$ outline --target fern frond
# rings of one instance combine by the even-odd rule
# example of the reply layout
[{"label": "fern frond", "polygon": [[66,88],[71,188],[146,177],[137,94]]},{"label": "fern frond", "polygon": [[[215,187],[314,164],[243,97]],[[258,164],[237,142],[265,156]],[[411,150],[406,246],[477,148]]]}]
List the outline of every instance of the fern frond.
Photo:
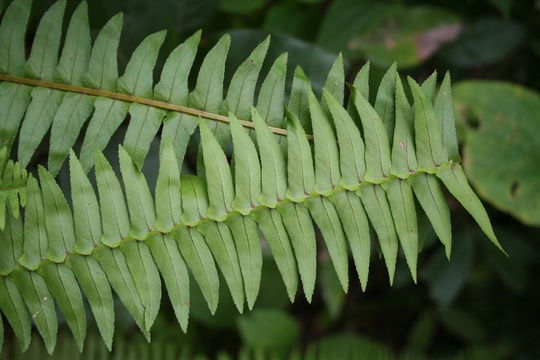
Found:
[{"label": "fern frond", "polygon": [[[111,348],[114,329],[113,289],[147,339],[161,302],[161,274],[181,327],[187,329],[189,306],[189,270],[213,313],[217,307],[221,272],[239,311],[253,307],[259,290],[262,253],[258,230],[264,235],[292,302],[300,280],[308,302],[312,299],[316,270],[317,243],[314,227],[318,227],[344,292],[349,288],[348,253],[350,249],[363,290],[367,286],[371,248],[369,225],[373,226],[392,283],[400,244],[415,282],[418,251],[416,198],[450,257],[451,241],[450,213],[442,191],[441,182],[472,215],[491,241],[500,248],[485,210],[469,185],[459,163],[448,74],[437,92],[435,74],[422,85],[407,79],[414,98],[411,107],[395,65],[386,72],[372,105],[368,98],[369,64],[362,68],[352,86],[348,108],[344,108],[345,88],[343,61],[339,56],[328,75],[322,99],[318,99],[302,69],[296,68],[288,106],[284,106],[286,56],[278,57],[262,85],[255,107],[253,103],[258,76],[270,41],[266,39],[236,71],[223,99],[223,73],[230,40],[226,34],[203,59],[194,90],[190,92],[187,83],[201,34],[196,33],[169,55],[157,86],[152,85],[152,72],[165,34],[161,31],[146,38],[133,54],[121,78],[113,55],[118,47],[122,17],[117,15],[103,27],[91,51],[85,1],[72,16],[58,65],[57,58],[65,0],[57,1],[42,18],[28,60],[24,58],[24,34],[31,1],[19,0],[9,5],[0,28],[0,94],[0,131],[0,142],[8,150],[19,133],[18,158],[24,168],[28,163],[34,150],[51,128],[49,170],[39,167],[39,179],[27,175],[23,168],[10,160],[4,168],[6,183],[26,183],[26,187],[6,190],[9,203],[0,256],[0,307],[25,350],[28,346],[32,318],[51,353],[56,341],[57,322],[54,304],[59,306],[81,349],[84,343],[86,324],[82,301],[84,292],[106,345]],[[141,169],[152,140],[158,136],[161,126],[160,166],[154,196]],[[129,112],[130,120],[124,142],[119,149],[120,179],[101,152]],[[189,138],[198,126],[201,136],[199,175],[179,175]],[[53,177],[69,155],[72,207]],[[70,150],[90,117],[79,156]],[[230,166],[224,150],[232,141],[234,167]],[[86,174],[94,165],[97,193]],[[27,203],[23,218],[18,216],[19,203]]]}]

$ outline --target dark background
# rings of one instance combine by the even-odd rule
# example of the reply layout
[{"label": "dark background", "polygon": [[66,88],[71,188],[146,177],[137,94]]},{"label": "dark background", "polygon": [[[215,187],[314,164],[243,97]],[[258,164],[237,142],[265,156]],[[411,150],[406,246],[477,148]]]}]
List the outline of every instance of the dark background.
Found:
[{"label": "dark background", "polygon": [[[395,355],[412,358],[517,359],[540,359],[540,231],[540,117],[540,0],[441,0],[437,1],[285,0],[90,0],[89,11],[94,37],[107,20],[118,11],[124,11],[125,17],[119,60],[122,68],[137,45],[146,35],[161,29],[169,30],[155,74],[168,53],[197,29],[203,28],[202,48],[197,61],[223,33],[231,33],[232,43],[227,64],[229,76],[267,34],[273,34],[263,73],[280,53],[289,52],[289,70],[300,64],[309,76],[316,91],[320,92],[328,71],[338,53],[342,52],[346,61],[347,80],[351,82],[360,67],[369,59],[372,65],[370,94],[374,94],[383,73],[392,62],[397,61],[400,73],[422,81],[436,69],[441,77],[449,69],[455,85],[458,132],[464,151],[465,170],[485,202],[499,239],[510,255],[507,259],[490,244],[473,221],[455,200],[448,198],[452,214],[454,240],[451,262],[445,258],[442,247],[429,227],[423,236],[423,249],[419,259],[419,281],[413,284],[403,259],[399,259],[394,286],[389,286],[383,262],[374,252],[367,291],[363,293],[352,269],[350,290],[347,295],[342,294],[327,255],[320,253],[318,285],[311,305],[299,293],[294,304],[288,302],[282,282],[270,257],[265,260],[260,294],[254,311],[239,316],[226,290],[222,292],[217,316],[211,317],[197,289],[193,288],[189,332],[183,336],[166,298],[153,331],[157,343],[211,356],[223,351],[235,354],[240,347],[281,352],[303,348],[329,336],[335,336],[326,344],[335,351],[356,346],[385,358]],[[517,138],[507,143],[486,141],[481,157],[474,157],[478,145],[468,144],[470,137],[499,112],[504,112],[518,129]],[[475,171],[484,161],[501,168],[498,174],[506,174],[505,165],[519,161],[526,164],[516,175],[513,183],[497,181],[497,172]],[[128,314],[119,306],[117,311],[118,345],[131,336],[142,342]],[[35,1],[31,25],[34,29],[40,16],[53,1]],[[478,91],[476,80],[498,80],[509,84],[489,83]],[[146,171],[154,171],[156,158],[149,155]],[[517,153],[506,150],[522,141],[525,145]],[[529,190],[527,197],[516,196],[521,188]],[[77,4],[69,1],[68,15]],[[59,340],[70,343],[70,335]],[[338,337],[345,333],[355,336]]]}]

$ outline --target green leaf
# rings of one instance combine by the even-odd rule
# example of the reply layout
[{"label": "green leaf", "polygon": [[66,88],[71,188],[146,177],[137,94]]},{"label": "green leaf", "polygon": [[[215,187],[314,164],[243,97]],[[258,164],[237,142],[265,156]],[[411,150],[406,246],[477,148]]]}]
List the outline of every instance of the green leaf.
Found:
[{"label": "green leaf", "polygon": [[45,227],[45,218],[42,195],[37,180],[32,176],[30,176],[27,183],[27,205],[25,210],[24,229],[24,244],[22,257],[18,260],[21,265],[31,270],[36,270],[39,266],[41,261],[47,257],[48,247],[48,239]]},{"label": "green leaf", "polygon": [[441,123],[442,131],[441,129],[443,146],[447,153],[450,160],[457,162],[461,161],[461,158],[459,154],[455,123],[452,100],[450,72],[447,72],[440,87],[435,99],[434,107],[437,117]]},{"label": "green leaf", "polygon": [[[341,53],[339,53],[328,74],[324,87],[325,90],[335,98],[340,105],[342,105],[344,101],[344,96],[345,76],[343,62],[343,58]],[[325,110],[329,110],[327,108],[326,98],[322,98],[322,105]]]},{"label": "green leaf", "polygon": [[159,270],[162,275],[171,303],[177,319],[183,331],[187,331],[189,311],[190,294],[189,287],[189,277],[188,270],[179,250],[175,240],[168,236],[157,235],[153,235],[145,242],[148,246]]},{"label": "green leaf", "polygon": [[308,208],[314,220],[321,232],[323,237],[331,259],[342,287],[346,293],[349,285],[348,272],[348,257],[345,236],[337,213],[332,203],[327,198],[319,196],[307,198],[304,203]]},{"label": "green leaf", "polygon": [[127,153],[129,153],[139,170],[141,170],[145,159],[148,153],[150,146],[161,126],[162,121],[166,114],[166,111],[153,107],[134,103],[129,107],[129,112],[131,117],[125,137],[123,145]]},{"label": "green leaf", "polygon": [[98,97],[94,102],[94,113],[88,124],[81,149],[80,160],[84,170],[88,172],[94,164],[94,150],[103,151],[113,135],[126,117],[130,108],[130,104],[128,103],[103,97]]},{"label": "green leaf", "polygon": [[223,221],[226,217],[228,213],[232,211],[231,204],[234,198],[234,194],[231,171],[228,162],[227,158],[218,142],[206,124],[206,120],[200,119],[199,127],[201,136],[201,141],[205,168],[209,202],[210,205],[207,211],[207,217],[217,221]]},{"label": "green leaf", "polygon": [[127,266],[130,272],[143,307],[144,311],[144,329],[148,335],[153,323],[158,313],[161,302],[161,281],[158,270],[148,247],[145,243],[138,241],[131,241],[120,247],[125,256]]},{"label": "green leaf", "polygon": [[122,146],[119,146],[119,157],[123,183],[125,188],[127,204],[130,216],[131,227],[129,232],[131,236],[138,240],[144,240],[152,230],[154,226],[156,218],[154,204],[151,193],[143,173],[137,170],[133,162],[127,152]]},{"label": "green leaf", "polygon": [[180,171],[176,157],[174,146],[170,140],[162,147],[159,164],[160,164],[159,171],[156,183],[155,194],[155,203],[156,217],[155,226],[156,230],[165,233],[169,232],[180,222],[181,210],[181,192]]},{"label": "green leaf", "polygon": [[182,210],[181,222],[187,226],[196,226],[206,215],[208,204],[208,198],[205,183],[202,177],[190,175],[181,175],[181,198]]},{"label": "green leaf", "polygon": [[78,349],[82,352],[86,335],[86,320],[84,304],[79,286],[71,269],[63,264],[48,264],[40,268],[40,273],[43,277],[48,288],[54,298],[74,336]]},{"label": "green leaf", "polygon": [[128,267],[125,255],[118,249],[112,249],[107,247],[103,247],[94,252],[94,256],[105,273],[110,284],[121,301],[132,316],[140,330],[142,331],[145,337],[149,340],[149,334],[146,326],[145,309],[136,287],[133,277]]},{"label": "green leaf", "polygon": [[384,75],[377,91],[375,103],[375,110],[379,115],[385,127],[386,133],[389,139],[392,140],[395,126],[395,100],[394,98],[396,90],[397,64],[394,62]]},{"label": "green leaf", "polygon": [[134,51],[127,65],[124,74],[118,80],[118,90],[125,93],[146,98],[153,98],[153,93],[152,89],[153,81],[153,71],[161,45],[165,39],[166,31],[160,31],[146,37]]},{"label": "green leaf", "polygon": [[231,293],[234,302],[239,312],[242,313],[244,301],[244,288],[238,259],[232,235],[229,228],[224,223],[211,221],[201,223],[196,230],[202,233],[214,258],[223,274]]},{"label": "green leaf", "polygon": [[[223,99],[223,89],[225,66],[225,62],[230,44],[230,35],[224,35],[212,49],[208,53],[204,59],[199,71],[195,88],[189,95],[189,105],[199,109],[214,113],[218,113]],[[226,144],[228,140],[228,126],[215,121],[211,123],[210,128],[222,146]]]},{"label": "green leaf", "polygon": [[61,38],[62,26],[66,0],[59,0],[52,5],[43,16],[37,28],[35,37],[33,41],[29,57],[25,65],[25,75],[31,77],[49,81],[53,80],[57,63]]},{"label": "green leaf", "polygon": [[366,168],[365,181],[376,183],[382,182],[383,178],[387,177],[391,166],[389,140],[383,123],[380,117],[373,107],[369,103],[367,99],[361,94],[359,90],[354,87],[352,89],[352,95],[356,109],[360,117],[363,129],[365,144],[365,152]]},{"label": "green leaf", "polygon": [[417,169],[417,164],[413,133],[414,129],[413,127],[414,115],[412,108],[408,102],[400,77],[396,76],[395,113],[395,129],[393,139],[393,143],[391,159],[392,163],[391,173],[401,178],[408,178],[412,172]]},{"label": "green leaf", "polygon": [[390,207],[394,223],[395,230],[397,234],[414,282],[417,283],[417,268],[418,246],[418,229],[414,199],[412,187],[405,180],[397,179],[381,185],[385,191]]},{"label": "green leaf", "polygon": [[433,106],[428,96],[413,79],[409,77],[408,80],[414,99],[413,110],[414,108],[416,149],[418,164],[418,169],[432,173],[434,168],[439,166],[449,159],[443,146],[441,129],[439,120],[438,120]]},{"label": "green leaf", "polygon": [[421,88],[426,95],[430,102],[433,102],[435,97],[436,88],[437,82],[437,71],[435,71],[421,84]]},{"label": "green leaf", "polygon": [[0,112],[0,147],[11,147],[24,115],[31,100],[31,87],[12,83],[4,82],[0,84],[0,108],[8,110]]},{"label": "green leaf", "polygon": [[35,151],[49,129],[64,97],[64,92],[38,87],[34,87],[31,92],[32,99],[28,107],[20,129],[18,152],[18,160],[24,168],[29,162]]},{"label": "green leaf", "polygon": [[298,275],[296,269],[296,263],[290,240],[284,226],[282,218],[276,210],[260,207],[250,214],[257,223],[260,229],[268,243],[277,266],[284,282],[290,300],[293,301],[295,296],[298,284]]},{"label": "green leaf", "polygon": [[383,255],[388,272],[391,286],[393,281],[398,250],[398,238],[394,227],[394,223],[391,212],[385,192],[377,185],[368,185],[360,188],[357,193],[361,200],[370,221],[378,238],[381,251]]},{"label": "green leaf", "polygon": [[88,301],[102,338],[109,351],[112,347],[114,331],[114,321],[115,317],[114,310],[114,301],[109,282],[104,272],[98,263],[94,258],[87,256],[73,256],[68,260],[68,264],[73,271]]},{"label": "green leaf", "polygon": [[481,197],[499,209],[508,213],[524,223],[533,226],[540,226],[540,199],[537,185],[540,178],[537,165],[540,146],[536,136],[540,131],[539,123],[536,119],[540,109],[540,93],[514,84],[489,81],[467,81],[457,84],[453,89],[456,108],[459,114],[469,114],[479,121],[479,125],[476,129],[467,127],[467,133],[464,149],[464,165],[467,175]]},{"label": "green leaf", "polygon": [[337,142],[328,118],[311,90],[308,95],[309,106],[313,128],[314,144],[315,187],[315,191],[320,194],[328,195],[332,193],[333,189],[338,185],[341,177],[339,166],[339,159]]},{"label": "green leaf", "polygon": [[[184,158],[187,150],[189,141],[191,137],[198,125],[198,118],[194,116],[186,114],[174,112],[168,112],[163,121],[163,127],[161,135],[161,143],[162,147],[168,140],[173,142],[177,160],[177,166],[180,170],[184,162]],[[164,151],[161,147],[160,151]]]},{"label": "green leaf", "polygon": [[486,211],[481,202],[468,183],[462,168],[459,164],[451,164],[450,166],[442,169],[436,174],[450,192],[464,207],[474,218],[491,242],[505,253],[506,253],[498,241],[496,235],[494,234],[492,226]]},{"label": "green leaf", "polygon": [[238,68],[233,75],[228,90],[224,105],[227,112],[231,112],[241,119],[249,119],[258,77],[270,43],[270,37],[267,37],[262,43],[257,46],[249,56]]},{"label": "green leaf", "polygon": [[312,132],[310,117],[310,112],[308,100],[308,94],[311,88],[311,84],[301,67],[297,66],[295,69],[292,86],[289,99],[288,107],[291,113],[295,115],[299,119],[302,126],[308,133]]},{"label": "green leaf", "polygon": [[28,309],[40,335],[43,339],[48,353],[51,354],[54,350],[56,343],[58,324],[53,300],[46,284],[41,276],[34,272],[22,270],[12,273],[11,278],[16,285]]},{"label": "green leaf", "polygon": [[43,204],[43,209],[45,216],[45,223],[48,240],[49,238],[47,259],[59,263],[64,262],[67,255],[72,252],[75,241],[75,233],[71,211],[62,191],[50,173],[44,167],[39,167],[39,177],[42,188]]},{"label": "green leaf", "polygon": [[259,309],[238,319],[237,325],[238,330],[244,344],[252,349],[264,351],[268,352],[273,351],[286,350],[294,344],[299,337],[300,333],[300,329],[294,318],[282,310],[274,309]]},{"label": "green leaf", "polygon": [[285,97],[285,86],[288,55],[285,53],[279,56],[274,62],[260,88],[256,107],[258,112],[268,125],[274,127],[280,127],[284,126],[284,121],[283,117]]},{"label": "green leaf", "polygon": [[83,78],[85,86],[112,91],[115,91],[117,87],[118,73],[117,54],[123,20],[123,14],[119,13],[110,19],[103,27],[98,34],[91,52],[88,68],[88,71]]},{"label": "green leaf", "polygon": [[252,309],[258,294],[261,280],[262,260],[262,255],[257,225],[250,217],[237,214],[227,217],[225,222],[230,228],[236,247],[239,262],[242,275],[248,308]]},{"label": "green leaf", "polygon": [[128,236],[130,222],[129,224],[128,213],[123,193],[118,180],[111,166],[101,152],[95,151],[96,163],[95,171],[98,191],[103,233],[101,239],[101,243],[111,247],[117,247],[124,238]]},{"label": "green leaf", "polygon": [[312,192],[315,182],[315,178],[312,155],[312,150],[304,130],[301,125],[298,118],[286,108],[288,136],[287,149],[287,163],[288,189],[286,193],[287,198],[296,202],[301,202],[305,200],[306,196]]},{"label": "green leaf", "polygon": [[[202,235],[194,229],[186,228],[180,228],[173,232],[173,236],[176,240],[180,251],[185,261],[192,273],[195,280],[198,284],[212,314],[216,311],[219,299],[219,279],[216,267],[211,253]],[[182,202],[185,203],[184,197]]]},{"label": "green leaf", "polygon": [[262,185],[261,190],[262,192],[259,198],[259,202],[263,205],[271,208],[275,208],[280,200],[285,198],[287,189],[285,160],[280,147],[275,137],[257,111],[253,107],[252,112],[252,119],[255,126],[258,146],[262,169],[261,172]]},{"label": "green leaf", "polygon": [[102,231],[100,219],[99,205],[93,188],[74,152],[71,151],[69,160],[70,166],[70,173],[71,193],[73,208],[73,216],[76,239],[74,250],[79,254],[89,255],[100,242]]},{"label": "green leaf", "polygon": [[31,7],[32,0],[24,0],[20,1],[12,2],[3,15],[2,23],[0,25],[0,73],[19,75],[20,69],[24,64],[25,60],[25,35]]},{"label": "green leaf", "polygon": [[156,85],[154,89],[154,96],[157,100],[180,105],[186,105],[188,97],[188,78],[197,52],[201,37],[201,31],[199,30],[185,41],[174,49],[167,58],[162,70],[160,80]]},{"label": "green leaf", "polygon": [[450,258],[452,238],[450,215],[449,209],[443,194],[439,183],[437,179],[431,175],[427,174],[420,174],[411,177],[407,180],[412,186],[415,196],[429,219],[438,237],[445,247],[446,251],[447,257]]},{"label": "green leaf", "polygon": [[50,141],[50,146],[48,156],[48,163],[49,171],[53,174],[57,174],[69,153],[70,149],[74,146],[84,124],[93,112],[95,97],[93,97],[81,94],[67,93],[63,98],[61,103],[54,117],[51,130]]},{"label": "green leaf", "polygon": [[348,191],[343,191],[332,195],[329,199],[334,205],[339,218],[341,222],[351,250],[363,292],[365,291],[368,280],[370,257],[370,238],[369,223],[363,206],[359,197],[354,192]]},{"label": "green leaf", "polygon": [[287,202],[283,202],[277,208],[278,213],[280,214],[291,241],[303,286],[305,296],[308,302],[311,302],[312,297],[315,285],[317,262],[317,248],[313,222],[307,208],[301,204]]},{"label": "green leaf", "polygon": [[355,190],[363,180],[365,173],[365,165],[364,156],[365,152],[363,139],[358,128],[349,114],[331,93],[324,89],[323,95],[332,117],[336,130],[339,149],[339,153],[341,177],[340,185],[349,190]]},{"label": "green leaf", "polygon": [[258,206],[258,198],[261,192],[261,167],[256,148],[250,137],[244,128],[240,123],[234,114],[230,113],[229,116],[234,149],[234,155],[235,189],[235,197],[231,204],[232,209],[237,211],[244,215],[248,215],[254,207]]},{"label": "green leaf", "polygon": [[62,53],[56,71],[56,79],[63,82],[74,85],[83,85],[83,76],[88,69],[89,60],[91,49],[91,42],[87,3],[83,1],[79,5],[74,12],[67,30],[65,42],[62,49]]},{"label": "green leaf", "polygon": [[15,218],[10,211],[7,212],[5,227],[0,238],[0,247],[2,251],[0,254],[0,275],[8,275],[12,270],[16,268],[18,264],[18,260],[21,256],[23,251],[23,227],[21,218]]},{"label": "green leaf", "polygon": [[20,344],[22,352],[26,351],[30,343],[32,326],[30,321],[30,317],[19,292],[17,288],[12,281],[5,277],[0,280],[0,308],[11,327]]}]

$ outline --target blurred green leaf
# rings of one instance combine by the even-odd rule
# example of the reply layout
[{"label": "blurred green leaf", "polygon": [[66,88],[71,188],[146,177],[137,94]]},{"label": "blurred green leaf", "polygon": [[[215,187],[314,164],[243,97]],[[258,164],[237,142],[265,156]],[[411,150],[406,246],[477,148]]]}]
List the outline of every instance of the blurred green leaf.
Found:
[{"label": "blurred green leaf", "polygon": [[232,14],[247,14],[257,10],[261,8],[266,2],[266,0],[220,0],[220,5],[219,7],[221,11],[226,12]]},{"label": "blurred green leaf", "polygon": [[300,330],[298,325],[292,317],[282,310],[272,309],[257,309],[238,318],[237,324],[240,335],[245,345],[252,349],[263,350],[284,350],[288,348],[296,342],[299,335]]},{"label": "blurred green leaf", "polygon": [[313,30],[317,23],[320,16],[314,7],[307,7],[299,3],[287,2],[282,2],[271,8],[267,13],[263,24],[262,29],[273,34],[281,34],[293,36],[298,38],[307,39],[311,38],[313,34]]},{"label": "blurred green leaf", "polygon": [[451,65],[464,68],[481,66],[497,62],[516,49],[522,42],[524,38],[524,31],[522,27],[515,23],[497,18],[481,19],[465,29],[457,40],[446,47],[441,53],[442,58]]},{"label": "blurred green leaf", "polygon": [[421,354],[425,352],[430,344],[435,333],[435,321],[434,316],[432,311],[426,310],[421,313],[416,320],[412,326],[407,338],[406,351],[409,354]]},{"label": "blurred green leaf", "polygon": [[319,261],[319,276],[317,277],[323,300],[328,311],[331,317],[336,318],[340,314],[344,304],[346,294],[342,290],[336,273],[329,258],[324,261]]},{"label": "blurred green leaf", "polygon": [[450,262],[446,257],[443,249],[439,247],[430,260],[425,269],[425,273],[430,290],[431,297],[442,307],[448,306],[456,297],[462,288],[469,274],[473,262],[474,252],[473,240],[470,233],[455,234],[452,246],[452,256]]},{"label": "blurred green leaf", "polygon": [[370,339],[354,334],[343,333],[326,337],[310,345],[307,350],[305,360],[324,360],[328,359],[351,360],[361,359],[380,360],[391,360],[396,358],[392,352],[384,346]]},{"label": "blurred green leaf", "polygon": [[507,16],[509,15],[512,3],[512,0],[488,0],[489,4],[490,3],[500,11],[503,15]]},{"label": "blurred green leaf", "polygon": [[453,89],[455,107],[461,116],[472,116],[480,122],[478,128],[468,128],[464,151],[464,163],[466,172],[472,183],[482,197],[501,210],[509,213],[527,225],[540,226],[540,160],[540,123],[538,116],[540,112],[540,95],[536,92],[514,84],[491,81],[465,81],[457,84]]},{"label": "blurred green leaf", "polygon": [[464,309],[453,307],[439,311],[439,318],[445,329],[457,337],[466,341],[474,342],[481,340],[486,336],[483,324],[476,318],[474,314]]}]

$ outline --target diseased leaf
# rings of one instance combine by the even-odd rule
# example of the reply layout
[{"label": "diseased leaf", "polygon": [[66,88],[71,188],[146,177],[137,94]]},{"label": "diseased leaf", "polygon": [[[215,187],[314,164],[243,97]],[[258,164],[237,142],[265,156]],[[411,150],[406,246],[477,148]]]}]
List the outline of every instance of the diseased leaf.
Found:
[{"label": "diseased leaf", "polygon": [[305,296],[308,302],[311,302],[312,297],[315,285],[317,262],[317,248],[313,222],[307,208],[301,204],[289,202],[283,202],[277,208],[289,235],[295,256],[303,286]]},{"label": "diseased leaf", "polygon": [[381,251],[383,255],[388,272],[391,286],[393,281],[398,250],[398,241],[391,212],[385,192],[377,185],[368,185],[360,188],[357,193],[360,198],[372,225],[378,238]]},{"label": "diseased leaf", "polygon": [[342,287],[346,293],[349,285],[348,272],[348,256],[344,233],[337,213],[332,203],[325,197],[317,196],[306,199],[305,203],[322,234],[331,259]]}]

